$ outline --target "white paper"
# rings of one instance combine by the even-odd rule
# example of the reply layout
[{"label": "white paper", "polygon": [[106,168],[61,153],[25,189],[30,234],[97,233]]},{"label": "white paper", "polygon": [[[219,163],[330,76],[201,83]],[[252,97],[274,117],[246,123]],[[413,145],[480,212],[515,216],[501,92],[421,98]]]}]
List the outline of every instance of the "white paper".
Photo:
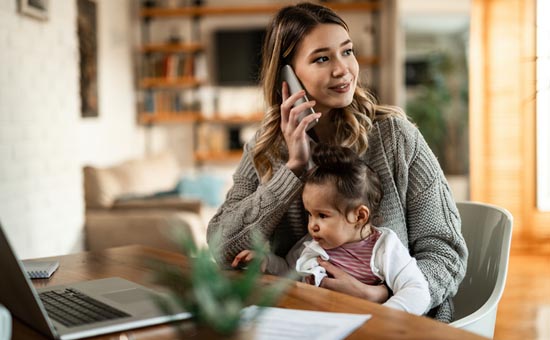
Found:
[{"label": "white paper", "polygon": [[[371,314],[353,314],[309,311],[269,307],[264,307],[259,316],[254,323],[255,329],[254,340],[276,340],[299,339],[333,340],[344,339],[364,323],[371,318]],[[243,318],[246,320],[257,311],[258,306],[251,306],[243,309]]]}]

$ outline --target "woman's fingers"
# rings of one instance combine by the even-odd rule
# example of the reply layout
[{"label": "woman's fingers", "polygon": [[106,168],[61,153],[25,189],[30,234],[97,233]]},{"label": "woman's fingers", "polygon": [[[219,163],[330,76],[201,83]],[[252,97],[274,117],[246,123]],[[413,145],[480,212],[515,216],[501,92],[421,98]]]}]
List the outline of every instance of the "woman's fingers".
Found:
[{"label": "woman's fingers", "polygon": [[318,263],[333,277],[325,277],[321,282],[320,286],[332,290],[338,291],[375,302],[382,303],[386,301],[389,297],[389,289],[384,285],[369,285],[361,282],[346,272],[327,261],[318,258]]},{"label": "woman's fingers", "polygon": [[318,258],[318,264],[324,267],[329,277],[325,277],[321,282],[320,286],[327,289],[344,292],[351,286],[350,275],[341,269],[336,267],[331,263],[320,258]]},{"label": "woman's fingers", "polygon": [[319,265],[325,268],[325,269],[330,276],[337,278],[344,275],[346,276],[349,275],[342,270],[343,269],[338,268],[328,261],[323,260],[319,256],[318,261]]}]

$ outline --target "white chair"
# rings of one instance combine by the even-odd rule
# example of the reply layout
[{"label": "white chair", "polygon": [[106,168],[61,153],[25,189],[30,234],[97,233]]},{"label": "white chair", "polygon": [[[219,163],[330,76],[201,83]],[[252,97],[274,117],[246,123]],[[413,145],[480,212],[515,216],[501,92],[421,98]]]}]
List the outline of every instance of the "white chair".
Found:
[{"label": "white chair", "polygon": [[506,209],[488,204],[472,202],[458,202],[457,206],[462,220],[462,233],[465,239],[469,252],[468,265],[466,275],[456,295],[453,299],[455,310],[455,320],[450,325],[487,337],[493,338],[498,304],[504,289],[507,273],[512,231],[513,217]]}]

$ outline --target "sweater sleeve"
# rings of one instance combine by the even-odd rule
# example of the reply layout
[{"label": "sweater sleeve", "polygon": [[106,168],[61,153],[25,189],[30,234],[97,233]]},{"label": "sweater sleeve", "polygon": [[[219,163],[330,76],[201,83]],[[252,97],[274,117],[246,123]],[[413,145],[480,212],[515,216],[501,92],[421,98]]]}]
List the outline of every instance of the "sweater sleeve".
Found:
[{"label": "sweater sleeve", "polygon": [[449,187],[437,160],[418,130],[411,126],[409,130],[411,152],[408,165],[408,179],[406,201],[406,216],[410,251],[416,259],[418,266],[429,282],[431,299],[431,307],[439,306],[444,300],[455,295],[462,280],[465,276],[468,252],[460,228],[461,224],[460,217]]},{"label": "sweater sleeve", "polygon": [[373,254],[372,263],[373,272],[387,283],[388,287],[393,291],[393,295],[383,304],[387,306],[414,314],[421,315],[426,312],[430,304],[430,296],[428,283],[418,267],[414,258],[410,256],[408,251],[398,238],[395,233],[388,229],[380,229],[383,233],[381,237],[376,244]]},{"label": "sweater sleeve", "polygon": [[296,262],[300,256],[304,248],[304,242],[311,239],[307,233],[303,238],[298,241],[290,250],[284,258],[271,253],[270,252],[266,258],[266,273],[279,276],[283,276],[295,271]]},{"label": "sweater sleeve", "polygon": [[258,176],[252,162],[251,149],[251,144],[247,143],[244,148],[243,156],[233,176],[233,184],[227,194],[224,202],[210,221],[207,230],[207,240],[210,246],[214,243],[217,250],[216,258],[221,265],[228,266],[232,260],[242,249],[253,249],[253,235],[258,234],[265,239],[269,238],[289,206],[301,191],[302,183],[287,167],[281,166],[275,171],[271,179],[266,183],[260,185]]}]

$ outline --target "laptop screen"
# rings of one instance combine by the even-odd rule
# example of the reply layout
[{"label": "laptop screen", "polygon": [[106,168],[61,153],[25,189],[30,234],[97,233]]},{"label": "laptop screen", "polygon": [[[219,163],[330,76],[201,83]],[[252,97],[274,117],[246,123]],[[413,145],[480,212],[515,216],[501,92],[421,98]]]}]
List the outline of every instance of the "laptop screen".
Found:
[{"label": "laptop screen", "polygon": [[57,337],[52,329],[54,329],[46,315],[45,310],[30,280],[24,273],[22,263],[17,259],[0,222],[0,272],[3,273],[0,283],[0,302],[17,318],[41,333],[50,337]]}]

